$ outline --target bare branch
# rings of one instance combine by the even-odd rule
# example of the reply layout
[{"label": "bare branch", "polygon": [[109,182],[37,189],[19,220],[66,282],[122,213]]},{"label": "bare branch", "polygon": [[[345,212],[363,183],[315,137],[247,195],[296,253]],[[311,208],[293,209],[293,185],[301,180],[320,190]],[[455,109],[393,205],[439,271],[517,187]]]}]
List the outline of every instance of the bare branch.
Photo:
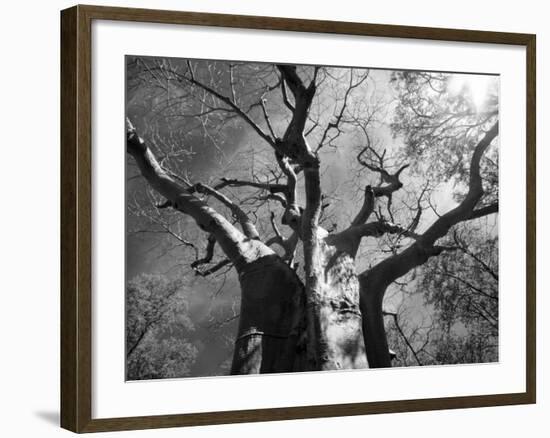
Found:
[{"label": "bare branch", "polygon": [[278,202],[282,207],[286,209],[287,207],[287,202],[285,197],[280,194],[274,194],[270,193],[270,194],[264,196],[260,196],[259,195],[258,200],[272,200]]},{"label": "bare branch", "polygon": [[230,265],[232,262],[228,259],[224,259],[216,264],[210,268],[203,271],[196,269],[195,272],[196,275],[204,277],[208,276],[218,271],[224,267]]},{"label": "bare branch", "polygon": [[264,183],[253,181],[248,181],[236,179],[232,179],[223,177],[221,178],[221,182],[214,186],[214,190],[219,190],[227,186],[232,187],[251,187],[269,191],[271,193],[285,193],[287,189],[287,186],[280,184]]},{"label": "bare branch", "polygon": [[[392,174],[387,171],[383,166],[385,152],[381,155],[374,151],[370,144],[370,140],[367,134],[367,145],[359,153],[356,157],[359,163],[370,170],[379,174],[382,183],[378,186],[373,188],[374,193],[376,197],[382,197],[384,196],[389,197],[396,191],[402,188],[403,185],[399,178],[402,172],[409,167],[409,164],[402,165],[396,172]],[[366,161],[362,156],[367,150],[371,150],[377,157],[379,161],[379,165],[375,165]]]},{"label": "bare branch", "polygon": [[[183,187],[172,178],[160,165],[144,140],[139,137],[136,130],[127,118],[127,152],[133,157],[141,172],[152,188],[169,201],[174,209],[191,216],[200,228],[214,235],[218,243],[224,252],[231,261],[239,260],[243,257],[248,258],[252,256],[257,257],[258,251],[254,256],[250,251],[249,244],[245,236],[220,214],[203,201],[194,196],[187,187]],[[260,250],[267,253],[272,251],[266,246]]]},{"label": "bare branch", "polygon": [[460,239],[456,230],[453,235],[454,240],[457,245],[457,248],[473,259],[482,266],[485,271],[491,275],[498,283],[499,277],[498,273],[494,270],[477,255],[468,249],[466,244]]},{"label": "bare branch", "polygon": [[200,266],[204,264],[210,263],[213,257],[216,240],[215,238],[211,233],[208,237],[206,249],[206,253],[204,257],[200,259],[195,260],[191,265],[191,268],[195,270]]},{"label": "bare branch", "polygon": [[297,245],[299,241],[298,233],[294,230],[289,238],[284,238],[277,225],[275,221],[275,214],[271,211],[270,218],[271,224],[273,229],[276,235],[269,240],[265,243],[269,246],[277,244],[283,248],[285,252],[284,260],[288,262],[292,267],[294,259]]},{"label": "bare branch", "polygon": [[286,84],[284,80],[281,80],[280,83],[283,99],[284,104],[293,112],[295,111],[294,105],[292,105],[288,97],[288,96],[286,88]]},{"label": "bare branch", "polygon": [[[408,272],[415,267],[425,263],[429,257],[440,254],[443,248],[435,246],[436,241],[447,234],[450,228],[460,222],[471,219],[473,215],[477,217],[474,209],[483,194],[479,165],[480,160],[484,152],[498,133],[498,122],[484,135],[477,145],[471,160],[469,190],[463,201],[455,208],[439,217],[423,234],[419,235],[414,243],[402,252],[384,260],[362,274],[366,282],[375,283],[376,287],[371,284],[371,290],[376,290],[382,294],[390,283]],[[491,209],[483,209],[483,211],[492,211],[496,209],[492,205]]]},{"label": "bare branch", "polygon": [[374,209],[374,200],[375,196],[374,191],[370,185],[365,186],[364,202],[360,210],[356,216],[353,220],[351,224],[352,227],[365,223],[368,219],[372,213]]},{"label": "bare branch", "polygon": [[156,208],[160,209],[164,209],[167,208],[172,207],[172,202],[169,200],[167,200],[161,204],[156,205]]},{"label": "bare branch", "polygon": [[474,209],[477,204],[483,195],[482,180],[480,173],[480,161],[483,154],[493,140],[498,134],[498,121],[484,136],[477,145],[471,160],[470,170],[469,187],[468,192],[465,198],[457,207],[438,218],[434,223],[422,236],[422,240],[421,244],[425,246],[430,246],[439,238],[444,236],[453,225],[465,220],[471,219],[474,214]]},{"label": "bare branch", "polygon": [[479,168],[479,162],[484,152],[498,134],[498,123],[491,128],[477,144],[471,159],[469,190],[465,198],[457,207],[441,216],[412,244],[400,253],[387,258],[359,275],[361,287],[360,304],[361,311],[364,316],[365,342],[370,365],[374,367],[386,367],[391,365],[381,310],[382,301],[387,288],[391,283],[415,268],[423,264],[431,257],[438,255],[449,248],[435,245],[436,241],[447,234],[451,227],[463,221],[470,219],[476,205],[483,195],[483,191]]},{"label": "bare branch", "polygon": [[329,122],[326,127],[322,135],[316,150],[318,152],[325,144],[325,142],[330,131],[335,129],[338,131],[336,135],[328,139],[329,144],[334,140],[341,134],[340,125],[342,121],[347,105],[349,97],[354,89],[360,86],[367,79],[369,75],[368,70],[358,81],[354,83],[353,80],[353,68],[350,71],[350,78],[349,85],[346,91],[344,96],[342,105],[339,112],[335,117],[334,121]]},{"label": "bare branch", "polygon": [[277,238],[281,240],[281,243],[284,239],[275,221],[275,214],[272,212],[271,211],[270,217],[270,221],[273,229]]},{"label": "bare branch", "polygon": [[468,220],[471,220],[489,215],[495,213],[497,213],[499,209],[499,205],[498,202],[496,202],[491,204],[472,211],[469,217],[468,216]]},{"label": "bare branch", "polygon": [[420,360],[416,351],[413,347],[408,338],[405,334],[399,322],[398,315],[395,313],[383,311],[383,315],[392,317],[394,324],[400,335],[411,352],[416,361],[418,365],[422,366],[424,364]]},{"label": "bare branch", "polygon": [[190,63],[188,63],[190,77],[182,75],[178,75],[179,81],[184,80],[203,89],[219,100],[227,105],[232,109],[264,140],[273,147],[275,147],[275,140],[267,134],[251,119],[249,115],[232,100],[209,86],[196,79],[193,73]]},{"label": "bare branch", "polygon": [[203,258],[195,260],[191,265],[191,268],[195,271],[195,275],[205,277],[210,275],[216,272],[225,266],[229,265],[232,262],[228,259],[224,259],[217,263],[213,266],[205,270],[198,269],[203,265],[208,264],[213,260],[214,252],[216,241],[215,237],[211,233],[208,237],[205,255]]},{"label": "bare branch", "polygon": [[261,100],[261,106],[264,117],[265,120],[272,138],[277,139],[278,138],[275,133],[271,123],[270,119],[266,106],[266,101],[264,95],[262,95]]}]

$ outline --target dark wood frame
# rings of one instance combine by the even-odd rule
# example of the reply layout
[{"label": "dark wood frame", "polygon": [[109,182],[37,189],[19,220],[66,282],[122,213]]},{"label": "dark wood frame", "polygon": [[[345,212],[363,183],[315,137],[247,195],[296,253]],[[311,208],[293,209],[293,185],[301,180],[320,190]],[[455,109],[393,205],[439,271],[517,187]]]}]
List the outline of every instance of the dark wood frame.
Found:
[{"label": "dark wood frame", "polygon": [[[536,75],[535,71],[536,35],[524,34],[341,22],[137,9],[85,6],[80,5],[61,11],[61,426],[75,432],[90,432],[263,421],[415,411],[536,403],[536,287],[535,283],[536,157],[535,147]],[[526,352],[526,391],[521,393],[327,405],[137,417],[91,419],[92,364],[91,229],[91,96],[91,20],[113,20],[308,32],[501,44],[525,46],[527,55],[526,71],[527,83],[526,97],[527,107],[527,217]]]}]

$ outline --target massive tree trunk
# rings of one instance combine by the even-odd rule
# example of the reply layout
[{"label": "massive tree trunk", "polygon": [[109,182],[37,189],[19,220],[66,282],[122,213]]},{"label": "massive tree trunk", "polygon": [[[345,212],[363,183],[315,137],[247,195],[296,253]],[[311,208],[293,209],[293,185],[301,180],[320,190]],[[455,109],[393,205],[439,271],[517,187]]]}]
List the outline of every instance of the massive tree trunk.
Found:
[{"label": "massive tree trunk", "polygon": [[275,373],[279,372],[298,371],[302,360],[300,340],[304,333],[303,321],[304,309],[304,289],[302,283],[293,270],[276,255],[268,255],[241,266],[238,270],[241,292],[240,317],[231,370],[231,374]]},{"label": "massive tree trunk", "polygon": [[317,358],[317,362],[312,364],[314,368],[324,370],[363,368],[368,368],[368,364],[365,349],[359,304],[359,283],[355,268],[355,262],[353,256],[347,251],[332,244],[325,230],[319,227],[312,272],[315,276],[308,302],[309,312],[313,313],[308,319],[308,324],[316,324],[308,332],[316,336],[316,342],[308,344],[316,350],[310,357]]},{"label": "massive tree trunk", "polygon": [[[357,158],[361,164],[380,175],[380,185],[373,188],[366,186],[364,204],[348,228],[341,232],[330,234],[320,226],[322,199],[319,154],[330,129],[338,129],[343,112],[328,124],[317,147],[310,147],[303,132],[316,88],[317,67],[309,86],[305,85],[293,66],[281,65],[279,69],[284,103],[291,113],[291,118],[282,137],[278,137],[267,116],[265,105],[261,102],[269,132],[265,132],[235,101],[196,79],[191,69],[186,81],[205,90],[242,118],[264,140],[273,148],[277,162],[288,184],[223,179],[221,184],[213,188],[199,183],[183,186],[164,171],[145,142],[129,123],[126,148],[150,186],[166,199],[165,205],[192,217],[200,228],[209,234],[210,251],[217,243],[238,272],[241,289],[241,311],[231,370],[232,374],[266,373],[313,370],[327,370],[392,366],[385,333],[382,307],[385,291],[392,282],[444,250],[436,243],[457,223],[495,212],[497,208],[490,206],[475,209],[483,194],[482,182],[479,172],[481,156],[498,133],[498,123],[489,130],[476,147],[471,160],[469,190],[463,201],[454,209],[441,216],[422,235],[414,234],[420,216],[406,229],[386,221],[380,213],[376,222],[367,222],[373,210],[376,197],[387,197],[389,206],[393,193],[402,187],[399,176],[407,164],[391,174],[385,169],[380,155],[380,167],[363,160],[361,152]],[[271,243],[263,243],[254,224],[243,210],[220,191],[225,186],[260,186],[285,207],[282,223],[292,228],[293,235],[286,240],[279,232],[272,217],[276,238],[270,239],[285,249],[285,256],[280,257],[270,247]],[[402,251],[389,257],[358,276],[355,267],[355,259],[362,237],[380,237],[385,232],[414,239],[414,243]],[[298,241],[303,243],[305,282],[301,281],[292,267],[293,257]],[[197,193],[210,196],[229,209],[238,226],[233,224],[199,197]],[[297,172],[303,172],[305,187],[305,206],[300,208],[296,194]],[[290,102],[287,87],[294,99]]]},{"label": "massive tree trunk", "polygon": [[[277,155],[287,157],[300,166],[304,173],[305,191],[305,206],[302,213],[291,224],[303,242],[304,258],[306,309],[306,345],[308,370],[331,370],[349,368],[368,368],[361,326],[361,316],[359,310],[359,284],[355,270],[353,256],[330,241],[330,236],[319,224],[320,215],[322,208],[322,194],[320,178],[320,164],[317,150],[312,149],[305,138],[304,131],[311,103],[316,91],[316,68],[309,86],[305,85],[293,66],[278,65],[283,81],[283,94],[287,85],[294,99],[294,104],[286,102],[292,113],[292,117],[282,138],[275,141],[273,145]],[[281,168],[289,180],[296,180],[291,170],[278,159]]]},{"label": "massive tree trunk", "polygon": [[[240,209],[216,191],[205,186],[183,187],[162,169],[146,142],[138,136],[134,128],[128,121],[127,142],[127,151],[135,160],[142,175],[153,188],[166,199],[168,204],[173,208],[192,217],[201,229],[209,233],[220,246],[237,271],[241,286],[241,313],[231,373],[236,374],[286,372],[295,370],[300,359],[298,341],[303,330],[304,298],[303,285],[292,269],[270,248],[258,239],[256,230]],[[192,193],[199,191],[214,196],[232,210],[239,219],[243,232],[240,231],[215,210]]]}]

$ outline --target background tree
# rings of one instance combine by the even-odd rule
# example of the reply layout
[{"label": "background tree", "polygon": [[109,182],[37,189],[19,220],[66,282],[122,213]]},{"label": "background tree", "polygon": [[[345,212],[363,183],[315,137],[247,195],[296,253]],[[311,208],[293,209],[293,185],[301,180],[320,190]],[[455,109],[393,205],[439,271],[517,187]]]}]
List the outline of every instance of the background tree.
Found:
[{"label": "background tree", "polygon": [[177,280],[169,280],[159,275],[141,275],[128,282],[126,297],[126,335],[127,379],[132,380],[170,378],[183,377],[187,375],[197,355],[197,348],[187,340],[189,332],[193,330],[193,325],[187,314],[187,307],[182,289],[182,282]]},{"label": "background tree", "polygon": [[[456,75],[387,72],[356,69],[129,57],[128,62],[128,113],[127,148],[129,155],[129,214],[132,233],[164,233],[172,243],[160,255],[173,261],[170,267],[184,276],[193,271],[202,279],[223,273],[223,278],[212,283],[231,283],[240,299],[237,334],[231,372],[242,373],[391,366],[382,305],[401,277],[405,279],[434,256],[457,254],[455,246],[443,242],[457,227],[498,212],[496,157],[498,102],[493,96],[480,102],[468,77],[459,89]],[[436,200],[444,200],[445,210],[439,213]],[[489,82],[482,95],[492,96]]]},{"label": "background tree", "polygon": [[[496,236],[487,235],[487,227],[463,227],[457,229],[449,239],[450,250],[430,260],[417,271],[415,278],[402,286],[403,292],[400,303],[395,312],[385,311],[389,345],[396,354],[395,363],[403,366],[492,362],[498,360],[498,242]],[[418,312],[419,300],[424,311]]]}]

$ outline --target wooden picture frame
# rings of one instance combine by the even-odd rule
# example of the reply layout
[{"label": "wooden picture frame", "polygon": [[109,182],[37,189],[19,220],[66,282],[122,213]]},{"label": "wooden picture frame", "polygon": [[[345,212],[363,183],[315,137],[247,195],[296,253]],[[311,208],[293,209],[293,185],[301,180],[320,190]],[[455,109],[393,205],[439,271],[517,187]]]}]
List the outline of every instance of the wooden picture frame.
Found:
[{"label": "wooden picture frame", "polygon": [[[447,409],[536,403],[535,275],[535,229],[536,213],[535,186],[536,182],[535,143],[536,134],[535,35],[525,34],[310,20],[296,19],[105,7],[80,5],[61,11],[61,427],[76,432],[89,432],[264,421]],[[92,161],[91,152],[92,130],[92,99],[91,80],[92,58],[92,20],[106,20],[254,29],[395,38],[401,38],[524,46],[526,50],[526,132],[527,174],[526,297],[526,391],[518,393],[324,405],[229,411],[115,418],[92,418],[92,272],[91,268],[92,226]]]}]

